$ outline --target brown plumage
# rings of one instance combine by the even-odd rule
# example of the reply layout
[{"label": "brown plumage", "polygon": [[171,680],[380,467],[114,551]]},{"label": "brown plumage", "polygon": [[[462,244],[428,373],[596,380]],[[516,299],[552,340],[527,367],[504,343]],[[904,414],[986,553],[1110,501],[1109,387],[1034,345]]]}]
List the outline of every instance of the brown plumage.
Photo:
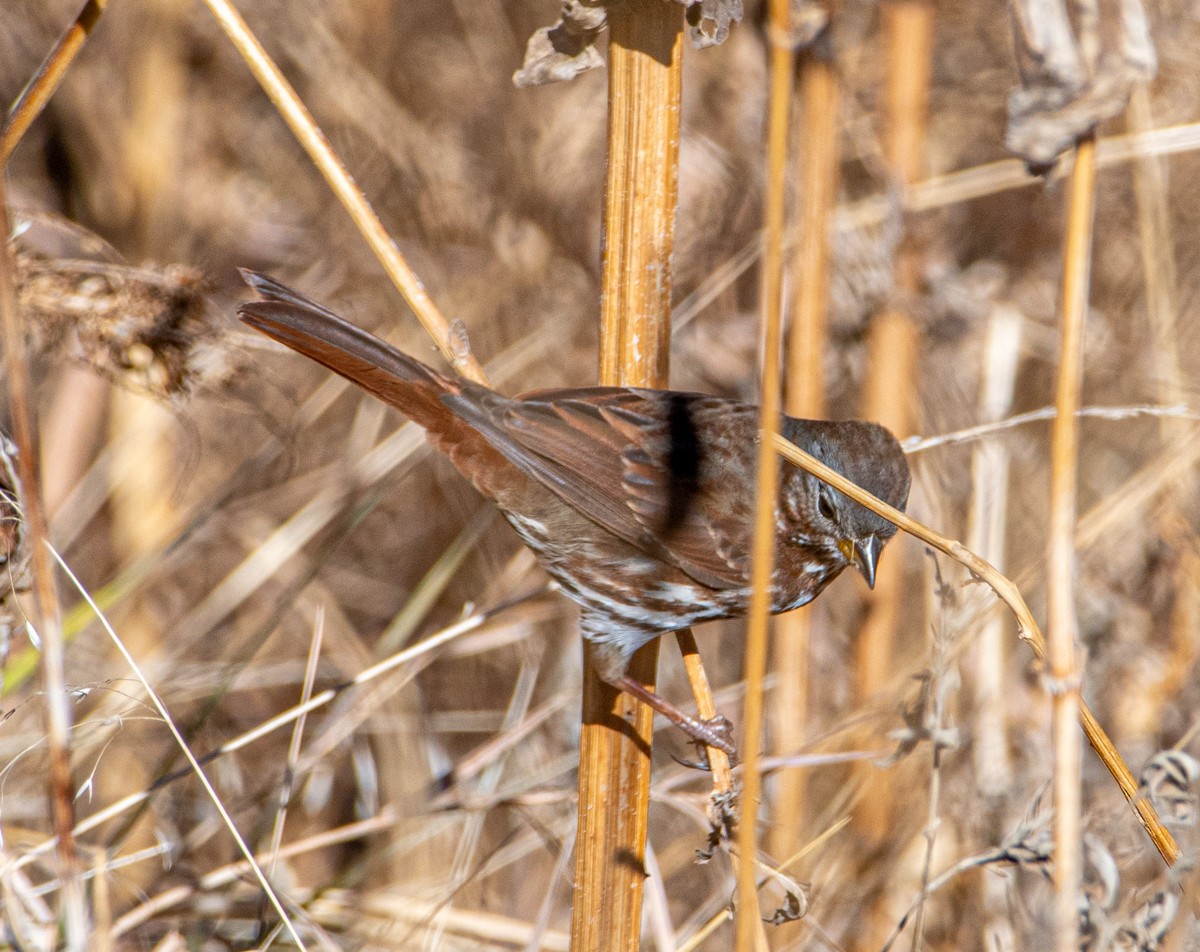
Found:
[{"label": "brown plumage", "polygon": [[[726,724],[697,721],[624,675],[631,654],[654,637],[706,620],[742,615],[747,607],[758,413],[753,405],[695,393],[602,387],[544,390],[509,398],[473,382],[439,373],[270,278],[244,270],[245,279],[264,299],[239,308],[241,320],[358,384],[426,428],[430,439],[483,494],[493,500],[549,573],[582,608],[581,627],[602,678],[653,705],[698,740],[733,753]],[[771,610],[785,611],[810,601],[848,565],[855,564],[872,585],[879,553],[896,527],[786,462],[781,472]],[[794,442],[885,501],[902,510],[909,490],[909,471],[902,450],[889,432],[873,423],[812,421],[783,417],[780,431]]]}]

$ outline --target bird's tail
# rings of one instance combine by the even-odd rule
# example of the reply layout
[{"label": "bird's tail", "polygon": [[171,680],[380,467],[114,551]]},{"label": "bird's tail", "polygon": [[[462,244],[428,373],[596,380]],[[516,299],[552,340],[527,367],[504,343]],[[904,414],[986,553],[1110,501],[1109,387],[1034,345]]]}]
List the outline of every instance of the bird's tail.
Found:
[{"label": "bird's tail", "polygon": [[462,424],[440,399],[443,394],[462,393],[462,382],[442,374],[350,323],[326,308],[274,279],[253,271],[241,269],[242,277],[263,299],[241,305],[237,311],[242,321],[292,349],[313,359],[377,396],[438,437],[447,437]]}]

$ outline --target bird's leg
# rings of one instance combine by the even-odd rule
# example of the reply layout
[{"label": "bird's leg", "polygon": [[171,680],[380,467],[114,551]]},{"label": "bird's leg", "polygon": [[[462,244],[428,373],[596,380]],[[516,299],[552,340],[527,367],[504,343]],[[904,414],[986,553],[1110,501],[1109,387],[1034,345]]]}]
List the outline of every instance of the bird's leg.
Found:
[{"label": "bird's leg", "polygon": [[637,680],[625,674],[606,679],[613,686],[641,701],[668,719],[698,743],[721,750],[733,761],[736,757],[736,748],[732,741],[732,725],[728,719],[720,715],[709,719],[698,719],[687,714],[668,700],[649,690]]}]

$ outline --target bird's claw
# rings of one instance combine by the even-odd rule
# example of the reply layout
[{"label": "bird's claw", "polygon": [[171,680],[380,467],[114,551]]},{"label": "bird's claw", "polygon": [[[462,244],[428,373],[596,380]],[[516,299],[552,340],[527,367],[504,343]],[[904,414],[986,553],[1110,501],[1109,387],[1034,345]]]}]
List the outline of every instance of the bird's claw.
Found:
[{"label": "bird's claw", "polygon": [[696,746],[699,753],[699,759],[695,760],[689,760],[674,754],[670,754],[672,760],[683,767],[700,771],[711,772],[712,769],[710,761],[707,755],[707,747],[702,741],[692,740],[691,742]]},{"label": "bird's claw", "polygon": [[710,747],[724,752],[729,759],[731,766],[736,763],[737,752],[733,740],[733,726],[731,721],[722,715],[718,714],[713,717],[695,721],[696,731],[687,731],[698,752],[698,758],[694,761],[673,757],[681,765],[689,768],[711,772],[712,767],[708,753]]}]

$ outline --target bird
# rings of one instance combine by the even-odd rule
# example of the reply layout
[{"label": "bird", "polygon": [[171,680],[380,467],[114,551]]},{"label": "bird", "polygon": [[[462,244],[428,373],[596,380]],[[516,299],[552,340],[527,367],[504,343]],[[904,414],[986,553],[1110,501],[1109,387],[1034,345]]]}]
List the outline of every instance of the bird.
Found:
[{"label": "bird", "polygon": [[[237,309],[242,322],[353,382],[423,427],[430,441],[498,509],[565,594],[580,606],[580,631],[600,679],[652,706],[698,743],[735,755],[729,720],[694,718],[626,673],[632,654],[655,638],[707,620],[744,616],[750,602],[750,558],[760,419],[758,406],[721,397],[682,391],[600,386],[538,390],[509,398],[479,383],[431,368],[271,277],[243,268],[242,277],[260,297]],[[847,567],[854,566],[872,588],[881,553],[897,527],[800,468],[784,461],[780,469],[775,518],[775,561],[770,587],[770,611],[782,613],[810,602]],[[899,443],[887,429],[873,422],[807,420],[781,415],[779,430],[786,438],[893,507],[904,510],[910,486],[910,471]]]}]

